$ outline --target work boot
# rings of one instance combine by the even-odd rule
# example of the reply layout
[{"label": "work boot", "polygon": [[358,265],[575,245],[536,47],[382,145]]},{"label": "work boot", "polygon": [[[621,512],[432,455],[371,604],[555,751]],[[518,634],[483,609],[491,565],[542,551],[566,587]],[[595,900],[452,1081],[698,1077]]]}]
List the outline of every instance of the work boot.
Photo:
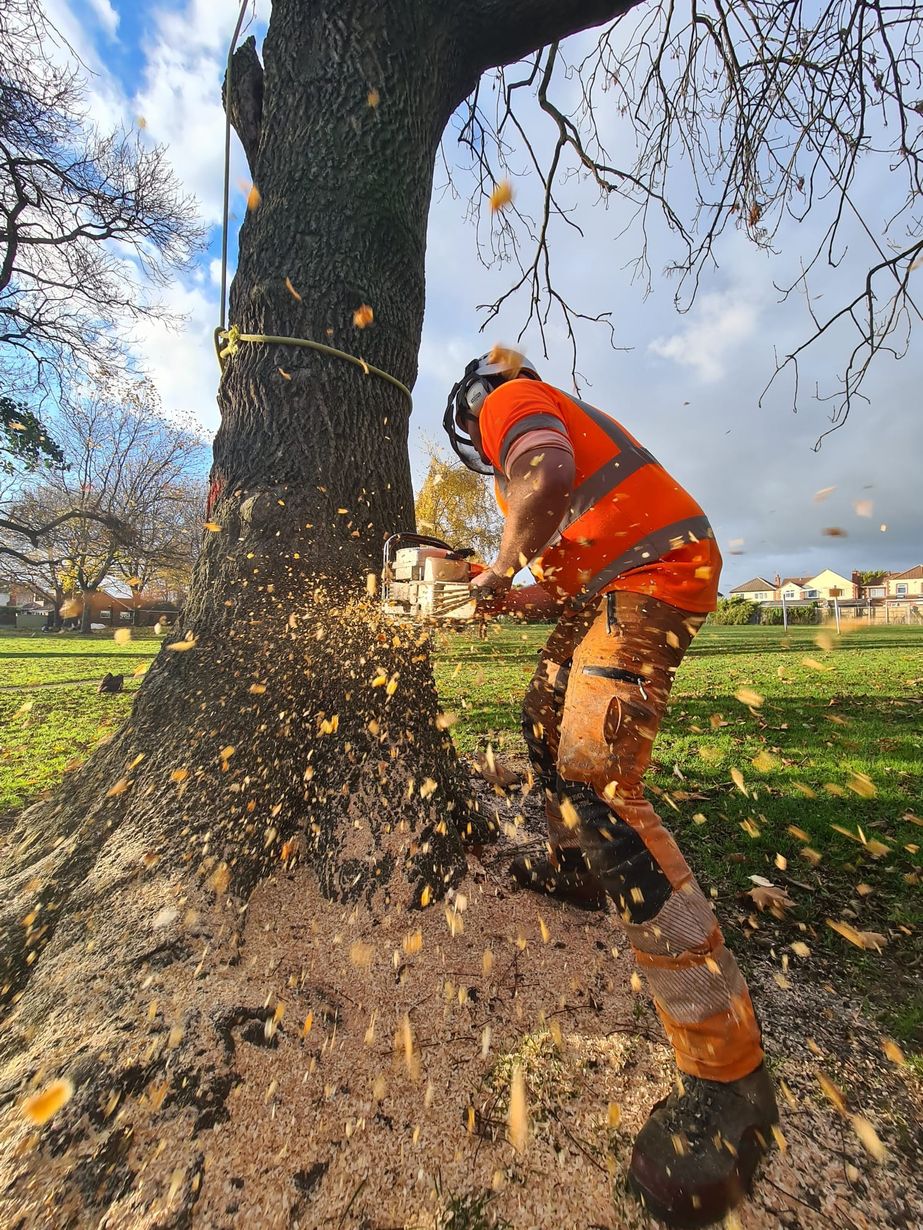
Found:
[{"label": "work boot", "polygon": [[651,1214],[673,1227],[700,1227],[719,1220],[748,1194],[758,1162],[769,1147],[778,1111],[769,1073],[763,1063],[751,1075],[729,1083],[710,1081],[679,1073],[683,1094],[678,1089],[656,1104],[635,1142],[629,1172],[629,1184]]},{"label": "work boot", "polygon": [[545,894],[587,910],[604,910],[606,905],[606,893],[599,880],[589,871],[582,853],[579,849],[569,847],[556,850],[557,867],[548,854],[535,857],[521,856],[513,859],[510,865],[511,873],[520,885],[529,890]]}]

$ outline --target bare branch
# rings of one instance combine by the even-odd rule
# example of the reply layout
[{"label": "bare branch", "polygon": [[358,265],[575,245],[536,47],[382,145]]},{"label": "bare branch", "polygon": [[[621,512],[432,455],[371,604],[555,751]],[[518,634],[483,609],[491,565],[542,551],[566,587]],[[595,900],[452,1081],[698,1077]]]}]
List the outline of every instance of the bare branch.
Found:
[{"label": "bare branch", "polygon": [[[801,258],[802,274],[782,294],[804,293],[814,331],[780,366],[795,366],[806,348],[835,329],[852,330],[844,371],[822,398],[831,398],[834,427],[844,421],[873,359],[880,353],[903,354],[912,324],[920,315],[907,275],[918,261],[923,232],[919,203],[923,193],[923,14],[918,4],[849,0],[754,0],[732,7],[723,0],[691,0],[691,9],[668,0],[662,5],[623,8],[573,64],[559,45],[530,56],[533,35],[548,29],[544,4],[477,7],[497,16],[500,48],[493,61],[505,66],[512,21],[531,21],[520,40],[530,58],[513,70],[497,68],[492,92],[484,81],[469,101],[457,136],[470,155],[475,187],[468,215],[484,217],[484,200],[500,177],[514,178],[517,161],[538,182],[542,205],[537,223],[520,207],[493,218],[486,242],[479,237],[481,259],[512,261],[518,270],[506,292],[486,308],[486,324],[520,291],[528,298],[524,327],[536,322],[544,339],[549,310],[559,311],[576,354],[573,323],[579,319],[552,277],[550,253],[558,227],[575,225],[566,187],[574,177],[594,184],[603,202],[619,205],[619,234],[637,233],[628,267],[646,290],[653,283],[648,244],[672,241],[674,250],[665,272],[675,280],[674,303],[683,312],[693,304],[703,274],[714,267],[716,246],[730,225],[768,251],[780,244],[784,222],[819,217],[821,239]],[[861,289],[823,319],[815,318],[806,278],[840,265],[849,239],[854,262],[856,225],[868,244]],[[853,201],[857,176],[864,165],[878,165],[888,180],[888,203],[902,190],[904,201],[874,220]],[[517,111],[530,94],[553,127],[543,142]],[[496,105],[490,115],[481,100],[492,95]],[[575,29],[588,11],[578,5]],[[607,312],[592,316],[611,328]]]}]

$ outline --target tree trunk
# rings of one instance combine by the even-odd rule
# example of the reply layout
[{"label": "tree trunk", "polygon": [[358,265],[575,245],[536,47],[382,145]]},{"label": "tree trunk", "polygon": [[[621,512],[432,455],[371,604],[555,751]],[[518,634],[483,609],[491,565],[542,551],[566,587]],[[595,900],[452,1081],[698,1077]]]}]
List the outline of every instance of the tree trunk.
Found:
[{"label": "tree trunk", "polygon": [[[95,1223],[122,1192],[136,1114],[145,1114],[143,1092],[170,1068],[176,1112],[217,1113],[233,1078],[204,1058],[204,1032],[217,1036],[229,1027],[219,1008],[221,979],[240,962],[238,939],[248,896],[261,877],[308,862],[326,896],[361,901],[372,916],[437,900],[465,869],[459,832],[479,824],[449,737],[442,728],[424,633],[385,621],[365,589],[388,534],[415,526],[407,443],[410,403],[396,387],[342,360],[291,347],[243,344],[224,366],[219,393],[222,421],[215,443],[209,526],[182,624],[148,671],[129,722],[50,800],[25,811],[0,851],[0,1008],[0,1106],[60,1073],[73,1080],[77,1092],[52,1133],[23,1145],[6,1194],[34,1209],[60,1195],[60,1224]],[[469,14],[434,4],[273,1],[257,139],[247,138],[260,203],[244,220],[229,319],[243,331],[316,339],[357,355],[412,386],[423,317],[425,232],[435,156],[444,125],[483,67],[462,35]],[[140,1020],[164,1021],[151,996],[171,981],[197,995],[197,1033],[176,1044],[137,1027]],[[29,1150],[49,1147],[57,1157],[55,1178],[39,1191],[27,1177]],[[352,315],[364,303],[374,308],[374,323],[360,332]],[[231,1008],[250,1012],[266,993],[254,974],[251,1002]],[[76,1177],[86,1163],[93,1181]]]},{"label": "tree trunk", "polygon": [[93,608],[92,601],[95,591],[83,587],[80,592],[83,603],[80,620],[80,631],[82,635],[89,635],[91,632],[91,627],[93,620]]}]

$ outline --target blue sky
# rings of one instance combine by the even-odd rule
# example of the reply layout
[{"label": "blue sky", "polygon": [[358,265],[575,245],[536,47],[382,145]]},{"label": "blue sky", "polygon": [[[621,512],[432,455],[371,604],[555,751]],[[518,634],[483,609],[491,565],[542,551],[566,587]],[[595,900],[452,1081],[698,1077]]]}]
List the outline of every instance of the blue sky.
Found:
[{"label": "blue sky", "polygon": [[[584,311],[611,311],[620,350],[610,349],[605,331],[590,325],[580,331],[579,371],[588,379],[583,394],[622,420],[694,494],[711,517],[725,555],[724,590],[754,575],[809,575],[829,565],[848,576],[851,568],[906,568],[923,561],[923,501],[920,497],[923,419],[918,410],[923,363],[919,346],[899,363],[883,359],[865,388],[871,404],[857,406],[846,426],[814,453],[812,446],[827,424],[825,407],[805,396],[799,414],[792,414],[791,387],[783,380],[759,406],[777,351],[785,352],[808,334],[810,323],[800,300],[781,303],[773,284],[790,278],[818,232],[813,222],[784,226],[774,255],[759,251],[739,232],[729,231],[692,311],[679,316],[672,304],[672,287],[658,272],[672,254],[655,240],[653,289],[646,299],[626,268],[638,237],[617,240],[620,212],[598,206],[593,192],[570,182],[562,191],[577,208],[585,238],[561,229],[552,250],[564,286]],[[167,145],[175,170],[210,227],[210,248],[193,271],[166,289],[163,298],[187,322],[176,332],[152,322],[138,328],[137,345],[169,411],[192,414],[210,431],[218,425],[214,399],[217,376],[211,338],[218,312],[218,262],[224,124],[219,95],[226,49],[239,5],[233,0],[45,0],[50,14],[93,73],[88,100],[91,115],[102,127],[143,122],[148,136]],[[474,228],[465,218],[464,201],[442,192],[437,172],[427,262],[427,310],[411,432],[415,473],[420,477],[423,435],[436,439],[447,392],[468,358],[496,341],[513,342],[522,320],[522,304],[513,306],[481,336],[476,305],[497,298],[510,281],[509,265],[486,270],[476,260]],[[839,269],[822,274],[815,289],[829,301],[855,283],[875,257],[858,226],[852,226]],[[570,387],[570,359],[563,330],[553,327],[547,361],[533,332],[527,333],[523,346],[551,382]],[[804,368],[802,389],[809,391],[844,365],[845,338],[813,352]],[[873,231],[889,190],[878,174],[857,183],[855,200]],[[535,184],[523,175],[514,177],[518,201],[529,204]],[[246,167],[235,140],[231,185],[247,179]],[[261,38],[270,2],[257,0],[253,31]],[[538,118],[529,121],[540,144],[548,137]],[[240,216],[244,197],[235,186],[231,208]],[[829,537],[822,532],[832,526],[846,530],[846,537]],[[835,488],[822,503],[813,497],[825,488]]]}]

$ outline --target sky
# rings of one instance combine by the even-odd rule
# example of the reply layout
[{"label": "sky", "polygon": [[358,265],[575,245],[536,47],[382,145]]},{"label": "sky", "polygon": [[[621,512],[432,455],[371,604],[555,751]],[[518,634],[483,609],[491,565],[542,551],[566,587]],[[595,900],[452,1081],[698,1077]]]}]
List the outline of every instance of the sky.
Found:
[{"label": "sky", "polygon": [[[820,233],[814,220],[784,226],[772,253],[759,250],[739,231],[729,228],[692,308],[680,315],[673,304],[673,284],[660,272],[676,252],[656,230],[651,247],[652,285],[649,295],[630,276],[639,236],[623,234],[619,210],[603,208],[593,191],[571,179],[560,186],[585,234],[560,226],[552,237],[552,258],[562,286],[582,312],[611,312],[617,350],[597,324],[578,329],[581,395],[615,416],[691,491],[710,517],[725,559],[723,592],[753,576],[813,575],[828,566],[848,577],[853,569],[904,569],[923,562],[923,420],[917,400],[923,377],[923,331],[902,361],[880,359],[846,425],[813,447],[828,426],[829,409],[811,394],[843,367],[848,347],[843,335],[813,350],[802,369],[799,413],[793,413],[791,381],[782,378],[762,397],[779,353],[787,353],[812,332],[806,309],[797,296],[782,302],[775,286],[792,279]],[[146,138],[166,145],[173,168],[209,229],[209,250],[161,294],[166,305],[185,319],[177,329],[147,321],[136,329],[137,355],[149,372],[168,412],[194,416],[209,433],[217,428],[217,371],[211,334],[218,320],[224,123],[219,94],[227,48],[239,6],[234,0],[45,0],[47,12],[90,71],[87,101],[90,117],[102,128],[141,126]],[[481,333],[477,305],[497,299],[512,280],[510,264],[484,268],[477,258],[476,235],[465,206],[436,172],[427,255],[427,305],[411,429],[411,453],[417,485],[423,480],[425,438],[438,440],[447,393],[469,359],[497,342],[514,343],[525,313],[521,300]],[[848,218],[838,269],[821,273],[814,291],[829,300],[855,289],[877,256],[860,227]],[[560,324],[549,329],[547,359],[534,328],[523,337],[522,347],[549,382],[571,389],[570,351]],[[888,182],[879,171],[858,182],[854,198],[871,230],[888,209]],[[232,162],[232,262],[248,170],[235,138]],[[511,177],[517,202],[528,208],[537,190],[523,160],[514,158]],[[258,0],[252,31],[260,42],[269,13],[269,0]],[[539,117],[527,117],[528,130],[545,149],[550,135]],[[618,117],[602,114],[601,120],[618,137]],[[445,151],[452,164],[457,146],[450,130]]]}]

